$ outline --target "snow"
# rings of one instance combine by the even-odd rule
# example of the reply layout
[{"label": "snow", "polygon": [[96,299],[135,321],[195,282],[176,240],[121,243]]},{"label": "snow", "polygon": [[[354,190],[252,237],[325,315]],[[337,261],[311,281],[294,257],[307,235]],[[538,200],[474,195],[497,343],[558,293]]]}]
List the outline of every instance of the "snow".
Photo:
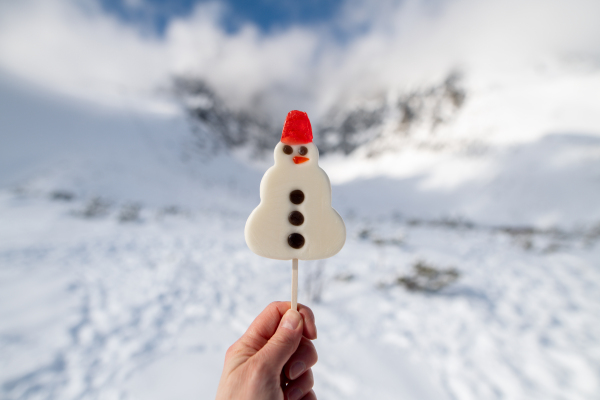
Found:
[{"label": "snow", "polygon": [[[589,134],[548,134],[536,142],[474,152],[464,151],[446,152],[408,147],[399,152],[386,155],[375,161],[364,159],[339,160],[334,163],[324,163],[324,169],[331,172],[332,182],[338,183],[336,197],[341,211],[348,212],[369,203],[369,209],[359,213],[379,217],[395,213],[427,219],[446,218],[464,218],[486,224],[532,225],[542,227],[588,225],[600,220],[597,182],[600,175],[600,138]],[[397,203],[389,199],[399,199]]]},{"label": "snow", "polygon": [[[348,241],[337,257],[300,264],[300,301],[313,307],[317,320],[319,363],[314,367],[316,395],[328,399],[596,399],[600,394],[600,260],[599,231],[600,127],[593,112],[576,127],[567,120],[553,126],[545,119],[554,106],[575,113],[559,96],[536,93],[547,85],[530,85],[535,121],[515,137],[489,103],[507,104],[506,90],[524,90],[518,81],[514,86],[472,95],[459,119],[445,130],[456,130],[443,147],[423,146],[424,138],[377,159],[332,156],[321,160],[333,183],[333,205],[347,221]],[[147,113],[131,107],[118,112],[31,91],[3,78],[0,93],[0,349],[0,394],[5,399],[213,399],[226,349],[270,301],[289,299],[289,264],[256,256],[245,245],[243,233],[246,218],[258,202],[258,187],[264,170],[240,158],[199,147],[183,116]],[[398,283],[420,261],[441,270],[456,268],[458,281],[437,292],[410,291]],[[478,123],[484,120],[497,120],[493,137],[482,137]],[[462,146],[465,139],[483,141],[483,147]],[[594,110],[594,93],[579,100]]]}]

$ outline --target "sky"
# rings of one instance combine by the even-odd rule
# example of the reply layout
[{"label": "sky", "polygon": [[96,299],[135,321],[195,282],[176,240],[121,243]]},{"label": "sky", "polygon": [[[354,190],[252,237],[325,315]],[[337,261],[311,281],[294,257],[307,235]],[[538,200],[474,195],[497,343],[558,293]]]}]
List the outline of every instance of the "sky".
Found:
[{"label": "sky", "polygon": [[245,109],[275,116],[291,109],[305,110],[318,117],[333,107],[395,91],[405,91],[439,82],[453,71],[461,71],[468,80],[489,82],[515,72],[579,60],[598,66],[600,58],[600,3],[596,0],[341,0],[321,2],[314,0],[301,2],[266,0],[251,3],[242,1],[138,0],[21,0],[17,2],[0,2],[0,73],[48,91],[117,109],[132,107],[165,114],[178,112],[171,90],[174,77],[189,77],[203,80],[234,109]]},{"label": "sky", "polygon": [[[342,0],[259,0],[255,1],[233,0],[222,1],[226,12],[220,22],[223,28],[233,34],[246,23],[254,23],[262,32],[271,32],[283,29],[293,24],[310,25],[325,23],[332,18],[342,5]],[[209,2],[206,0],[100,0],[100,4],[105,11],[115,15],[125,22],[137,24],[156,34],[163,35],[170,20],[191,14],[196,6]]]}]

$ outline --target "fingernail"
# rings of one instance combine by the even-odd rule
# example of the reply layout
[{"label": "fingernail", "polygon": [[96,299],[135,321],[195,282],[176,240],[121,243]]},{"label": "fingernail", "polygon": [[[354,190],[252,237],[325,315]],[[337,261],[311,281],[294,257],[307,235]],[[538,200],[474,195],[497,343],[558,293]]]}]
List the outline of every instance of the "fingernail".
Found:
[{"label": "fingernail", "polygon": [[297,361],[291,366],[290,371],[290,379],[294,380],[298,377],[305,371],[306,367],[304,363],[300,361]]},{"label": "fingernail", "polygon": [[296,329],[300,323],[301,319],[300,315],[297,311],[289,309],[284,315],[281,322],[281,326],[284,328],[291,330],[296,330]]},{"label": "fingernail", "polygon": [[303,395],[302,391],[298,388],[293,388],[288,394],[288,400],[297,400],[301,399],[302,395]]}]

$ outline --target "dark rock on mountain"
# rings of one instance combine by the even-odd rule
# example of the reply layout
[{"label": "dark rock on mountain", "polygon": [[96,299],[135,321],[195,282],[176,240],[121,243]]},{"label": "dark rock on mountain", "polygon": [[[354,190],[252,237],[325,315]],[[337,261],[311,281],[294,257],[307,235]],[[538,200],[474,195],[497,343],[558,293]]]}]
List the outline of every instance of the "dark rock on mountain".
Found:
[{"label": "dark rock on mountain", "polygon": [[[460,83],[461,79],[459,73],[451,73],[442,83],[426,88],[393,95],[385,93],[375,98],[356,102],[350,106],[335,107],[328,112],[318,121],[312,120],[315,139],[321,153],[338,152],[348,155],[360,147],[368,146],[368,156],[375,156],[390,149],[388,137],[411,137],[417,131],[433,136],[437,127],[452,120],[464,103],[466,94]],[[268,154],[280,139],[281,127],[274,124],[265,116],[261,117],[261,113],[254,111],[234,111],[202,80],[191,78],[177,78],[174,82],[174,90],[188,112],[193,131],[201,148],[214,151],[220,148],[228,149],[246,146],[262,155]]]}]

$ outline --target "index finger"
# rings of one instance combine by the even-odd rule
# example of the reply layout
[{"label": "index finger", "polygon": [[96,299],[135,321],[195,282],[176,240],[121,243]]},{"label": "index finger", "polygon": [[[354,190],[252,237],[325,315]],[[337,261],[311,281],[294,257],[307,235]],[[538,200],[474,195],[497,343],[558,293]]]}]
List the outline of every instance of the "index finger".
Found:
[{"label": "index finger", "polygon": [[[260,350],[275,333],[283,315],[291,308],[290,302],[272,302],[257,316],[241,339],[247,345],[257,351]],[[301,315],[303,319],[303,336],[309,339],[313,340],[317,338],[317,333],[314,314],[310,308],[302,304],[298,304],[298,311]]]}]

